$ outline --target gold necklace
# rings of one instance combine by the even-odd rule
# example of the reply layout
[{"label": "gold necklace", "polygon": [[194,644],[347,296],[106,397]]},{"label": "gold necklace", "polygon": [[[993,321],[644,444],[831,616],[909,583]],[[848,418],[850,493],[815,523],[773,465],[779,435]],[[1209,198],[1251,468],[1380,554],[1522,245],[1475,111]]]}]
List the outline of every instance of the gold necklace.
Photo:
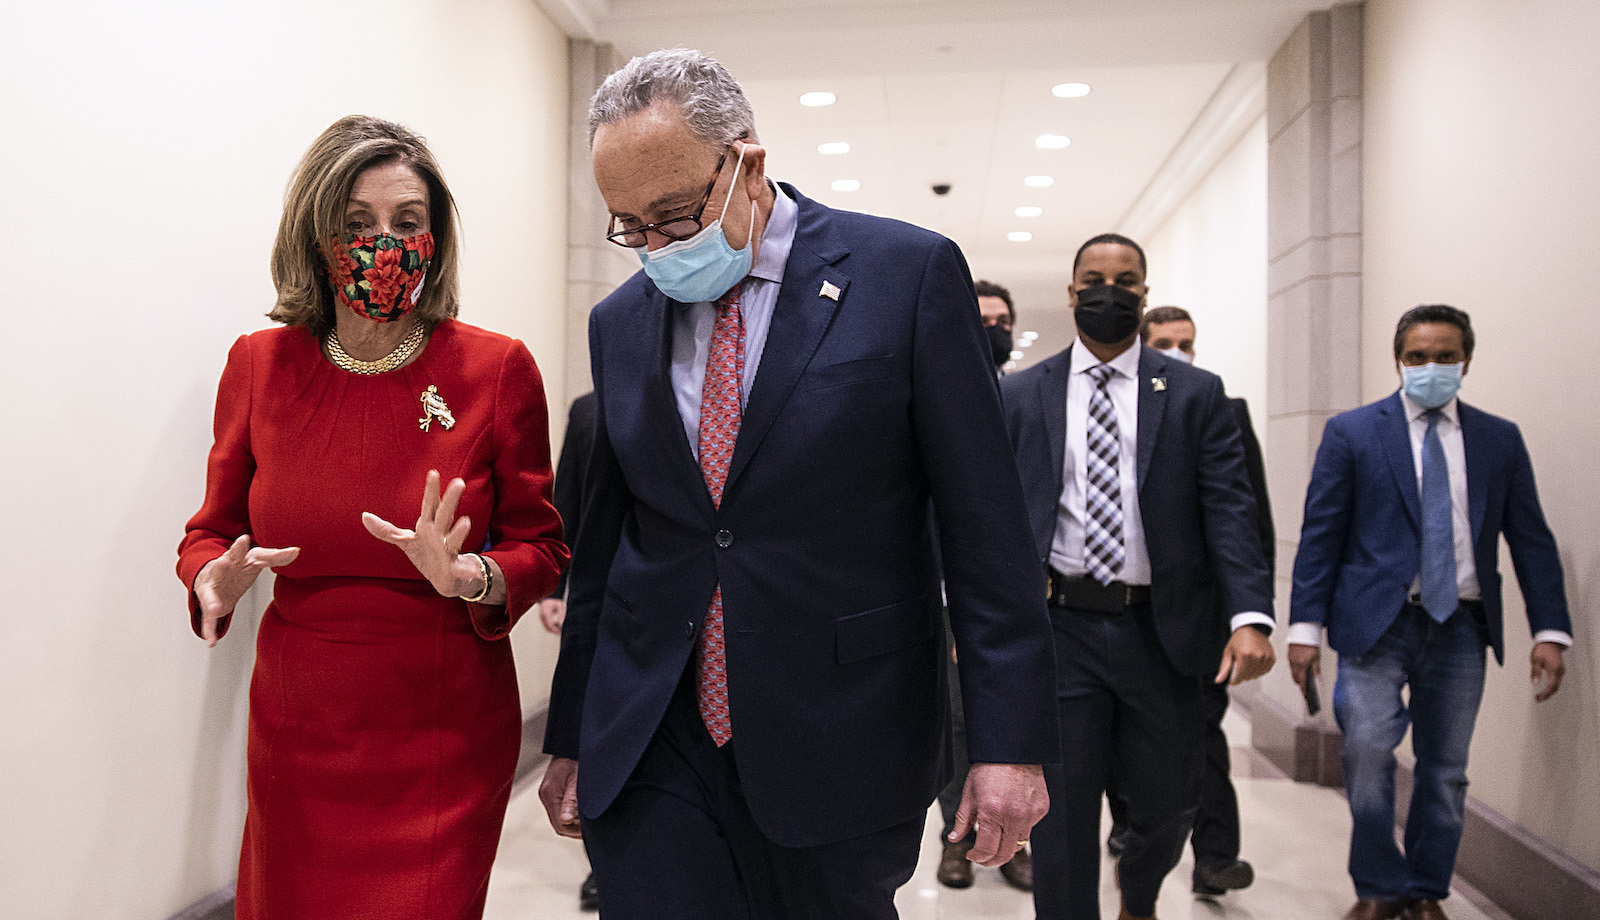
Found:
[{"label": "gold necklace", "polygon": [[350,356],[341,346],[336,328],[330,331],[327,340],[328,357],[337,367],[352,373],[364,375],[376,375],[394,370],[409,360],[422,344],[425,332],[423,323],[418,321],[396,348],[384,357],[371,361],[363,361]]}]

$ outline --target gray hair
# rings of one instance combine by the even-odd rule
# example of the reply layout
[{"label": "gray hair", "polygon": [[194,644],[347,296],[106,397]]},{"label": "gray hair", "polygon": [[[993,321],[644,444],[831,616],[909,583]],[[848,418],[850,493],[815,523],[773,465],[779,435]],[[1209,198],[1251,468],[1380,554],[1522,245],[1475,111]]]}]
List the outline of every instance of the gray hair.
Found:
[{"label": "gray hair", "polygon": [[591,100],[589,115],[589,138],[591,145],[599,125],[617,123],[664,101],[677,102],[691,135],[712,148],[724,148],[740,138],[756,140],[752,109],[740,86],[719,62],[695,50],[679,48],[656,51],[633,59],[606,78]]}]

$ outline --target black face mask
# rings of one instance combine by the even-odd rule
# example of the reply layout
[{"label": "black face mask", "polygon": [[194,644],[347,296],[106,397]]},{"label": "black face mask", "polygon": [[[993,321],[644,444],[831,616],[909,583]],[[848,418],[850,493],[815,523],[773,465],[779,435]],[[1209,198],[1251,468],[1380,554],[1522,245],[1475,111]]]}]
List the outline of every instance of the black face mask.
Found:
[{"label": "black face mask", "polygon": [[1076,325],[1082,335],[1099,344],[1112,345],[1125,341],[1137,331],[1139,323],[1139,309],[1142,299],[1141,295],[1115,285],[1101,284],[1078,291],[1075,315]]},{"label": "black face mask", "polygon": [[996,324],[985,328],[994,365],[998,367],[1004,364],[1009,360],[1013,345],[1013,337],[1011,331]]}]

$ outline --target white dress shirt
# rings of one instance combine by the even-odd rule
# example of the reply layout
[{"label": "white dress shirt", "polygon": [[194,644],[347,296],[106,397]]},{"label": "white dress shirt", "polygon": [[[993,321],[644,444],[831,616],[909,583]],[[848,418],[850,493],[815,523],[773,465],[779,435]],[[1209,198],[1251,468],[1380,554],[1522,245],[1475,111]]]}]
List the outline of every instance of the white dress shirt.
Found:
[{"label": "white dress shirt", "polygon": [[[1090,398],[1098,383],[1088,372],[1103,363],[1080,342],[1072,349],[1067,392],[1063,487],[1058,507],[1057,524],[1050,551],[1050,566],[1065,576],[1081,576],[1086,573],[1085,552],[1087,426]],[[1136,344],[1106,363],[1114,370],[1107,382],[1107,391],[1117,418],[1119,455],[1118,460],[1119,489],[1123,515],[1124,562],[1116,579],[1131,585],[1150,585],[1151,570],[1137,486],[1137,444],[1139,384],[1138,373],[1142,345]],[[1252,611],[1235,614],[1229,628],[1258,624],[1271,631],[1274,621],[1262,612]]]},{"label": "white dress shirt", "polygon": [[[746,277],[740,301],[745,330],[745,361],[739,402],[743,410],[757,374],[787,261],[797,232],[798,205],[775,183],[768,183],[774,190],[774,206],[762,236],[755,263]],[[670,380],[692,454],[698,462],[699,422],[704,380],[716,315],[715,302],[708,301],[691,304],[672,304]]]},{"label": "white dress shirt", "polygon": [[[1437,432],[1446,462],[1451,500],[1452,530],[1459,599],[1469,601],[1481,600],[1470,521],[1465,449],[1459,418],[1459,400],[1452,398],[1440,411]],[[1419,498],[1422,490],[1422,468],[1424,441],[1428,427],[1427,408],[1415,402],[1402,389],[1400,396],[1408,421],[1408,432]],[[1290,625],[1289,642],[1293,644],[1321,645],[1323,624],[1303,622]],[[1559,630],[1542,630],[1534,636],[1534,643],[1549,641],[1570,647],[1573,640],[1569,634]],[[1419,582],[1415,577],[1410,590],[1413,596],[1419,593]]]}]

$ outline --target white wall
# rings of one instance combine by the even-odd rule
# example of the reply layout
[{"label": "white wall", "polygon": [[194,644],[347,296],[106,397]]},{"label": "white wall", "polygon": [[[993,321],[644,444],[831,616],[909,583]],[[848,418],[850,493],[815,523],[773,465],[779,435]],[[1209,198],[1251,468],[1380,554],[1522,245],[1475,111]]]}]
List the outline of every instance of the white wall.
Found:
[{"label": "white wall", "polygon": [[[0,48],[0,175],[4,175],[0,353],[8,410],[0,429],[0,477],[8,486],[0,538],[0,904],[0,916],[32,919],[163,917],[232,880],[242,819],[244,706],[262,589],[248,599],[232,634],[211,652],[189,632],[184,594],[172,570],[184,522],[199,504],[216,381],[232,338],[263,326],[273,298],[266,264],[289,172],[312,138],[339,116],[360,111],[402,121],[428,137],[459,200],[464,228],[463,319],[527,340],[550,383],[557,428],[565,420],[566,40],[531,0],[396,0],[383,4],[302,0],[257,4],[153,0],[142,3],[5,3]],[[533,622],[520,629],[519,653],[547,657],[548,641]],[[548,668],[537,664],[524,679],[525,702],[546,695]]]},{"label": "white wall", "polygon": [[1263,442],[1266,436],[1267,194],[1267,142],[1265,117],[1255,123],[1163,224],[1143,242],[1149,262],[1150,306],[1175,305],[1185,308],[1195,317],[1197,364],[1224,377],[1229,394],[1249,401],[1254,429]]},{"label": "white wall", "polygon": [[1363,398],[1377,399],[1396,389],[1391,343],[1395,320],[1404,310],[1421,302],[1447,302],[1470,312],[1478,338],[1477,352],[1463,387],[1462,399],[1518,422],[1531,452],[1546,514],[1560,546],[1576,633],[1565,685],[1550,702],[1534,705],[1528,683],[1529,634],[1514,577],[1506,578],[1507,664],[1491,669],[1471,756],[1470,793],[1594,869],[1600,869],[1600,700],[1596,690],[1600,589],[1600,484],[1593,461],[1600,453],[1600,424],[1593,413],[1595,344],[1585,336],[1600,320],[1600,188],[1594,153],[1600,146],[1600,70],[1594,63],[1593,38],[1600,33],[1600,6],[1586,0],[1370,0],[1366,14]]}]

